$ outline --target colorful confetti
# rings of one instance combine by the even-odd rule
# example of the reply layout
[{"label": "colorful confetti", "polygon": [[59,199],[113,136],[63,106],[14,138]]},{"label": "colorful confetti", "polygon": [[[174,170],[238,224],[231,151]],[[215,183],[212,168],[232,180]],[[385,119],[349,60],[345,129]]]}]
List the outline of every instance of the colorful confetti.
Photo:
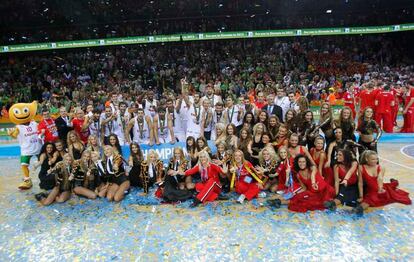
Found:
[{"label": "colorful confetti", "polygon": [[[236,196],[232,195],[229,201],[211,203],[195,209],[189,209],[190,201],[174,205],[163,204],[155,197],[144,197],[139,190],[133,189],[122,203],[109,203],[106,199],[90,200],[73,196],[67,203],[41,207],[34,198],[34,194],[40,191],[37,186],[38,180],[34,179],[35,187],[30,191],[20,192],[15,188],[20,179],[18,159],[2,159],[0,163],[0,208],[2,212],[0,219],[0,261],[111,261],[221,261],[302,260],[306,261],[333,260],[352,261],[356,260],[407,261],[414,261],[414,210],[412,206],[392,205],[383,208],[371,209],[362,217],[357,217],[342,208],[335,212],[311,212],[303,214],[289,212],[285,207],[277,210],[270,210],[260,199],[241,205],[235,203]],[[413,194],[414,190],[414,178],[404,179],[404,188]],[[410,170],[401,169],[394,177],[413,175]]]}]

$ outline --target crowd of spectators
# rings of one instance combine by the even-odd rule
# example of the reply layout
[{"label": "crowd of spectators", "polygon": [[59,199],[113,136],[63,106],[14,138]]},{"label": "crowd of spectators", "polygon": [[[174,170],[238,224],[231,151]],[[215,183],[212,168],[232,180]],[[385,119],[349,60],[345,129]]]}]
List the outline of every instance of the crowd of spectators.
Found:
[{"label": "crowd of spectators", "polygon": [[2,2],[0,9],[1,44],[11,44],[113,37],[117,37],[194,32],[209,32],[243,30],[259,30],[292,28],[358,26],[396,24],[412,22],[414,8],[412,1],[400,0],[390,2],[377,0],[359,1],[318,1],[318,5],[314,5],[314,1],[249,1],[245,0],[231,1],[190,1],[186,0],[176,1],[106,1],[100,0],[80,1],[42,1],[38,0],[22,1],[13,1],[7,0]]},{"label": "crowd of spectators", "polygon": [[[310,103],[326,99],[331,89],[340,96],[346,85],[352,82],[359,84],[376,77],[384,78],[395,83],[407,80],[412,74],[412,67],[401,46],[402,40],[378,36],[370,36],[360,41],[359,37],[268,40],[227,41],[179,44],[118,47],[106,49],[75,50],[63,52],[29,55],[25,54],[2,57],[0,64],[0,83],[1,105],[6,109],[15,102],[38,100],[49,105],[55,112],[62,105],[74,104],[86,105],[90,99],[102,105],[108,93],[112,91],[122,92],[124,97],[134,99],[144,90],[153,89],[158,97],[166,91],[177,91],[177,84],[181,78],[185,77],[190,80],[192,90],[203,92],[208,83],[212,83],[224,97],[228,96],[239,97],[247,94],[251,90],[273,88],[280,83],[289,91],[296,92],[307,97]],[[386,52],[393,46],[393,52]]]}]

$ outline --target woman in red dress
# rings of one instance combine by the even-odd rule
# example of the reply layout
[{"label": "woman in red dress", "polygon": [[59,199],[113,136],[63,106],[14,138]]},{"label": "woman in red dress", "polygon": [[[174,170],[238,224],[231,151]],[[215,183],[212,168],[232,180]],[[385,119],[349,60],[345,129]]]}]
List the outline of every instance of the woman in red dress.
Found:
[{"label": "woman in red dress", "polygon": [[[379,207],[394,203],[400,203],[410,205],[411,201],[409,197],[409,193],[398,188],[398,181],[394,179],[390,179],[390,183],[383,183],[385,168],[380,166],[378,163],[378,154],[374,151],[366,150],[361,157],[361,162],[359,168],[360,175],[358,180],[359,194],[359,198],[358,200],[361,204],[356,207],[354,211],[358,214],[363,214],[363,210],[369,207]],[[365,190],[364,189],[364,184],[366,185]]]},{"label": "woman in red dress", "polygon": [[277,169],[276,168],[276,172],[278,179],[277,189],[276,190],[272,188],[271,189],[272,192],[279,191],[283,191],[279,193],[283,193],[284,190],[288,189],[288,179],[287,179],[291,171],[289,161],[287,149],[285,146],[283,146],[279,148],[279,152],[280,163]]},{"label": "woman in red dress", "polygon": [[335,163],[334,167],[335,185],[335,190],[336,196],[334,200],[328,201],[324,203],[325,207],[333,211],[335,210],[338,205],[344,205],[354,207],[357,205],[358,193],[358,165],[357,161],[353,158],[352,153],[348,150],[340,149],[338,152],[336,165]]},{"label": "woman in red dress", "polygon": [[[276,192],[276,193],[281,195],[286,193],[290,193],[294,194],[296,192],[300,189],[300,185],[295,176],[291,181],[289,176],[294,176],[291,167],[288,156],[287,148],[285,147],[280,147],[279,150],[279,154],[280,162],[278,167],[276,170],[276,177],[278,177],[278,183],[273,187],[271,187],[271,192]],[[316,172],[316,168],[314,169],[315,171],[313,172]]]},{"label": "woman in red dress", "polygon": [[305,212],[315,210],[325,210],[324,202],[332,200],[335,195],[335,190],[329,185],[325,181],[318,171],[313,177],[312,172],[312,163],[309,158],[300,154],[295,157],[294,164],[295,169],[297,172],[297,178],[302,188],[289,200],[285,200],[283,197],[279,197],[272,202],[272,205],[277,208],[282,204],[287,204],[289,210],[297,212]]},{"label": "woman in red dress", "polygon": [[299,145],[299,135],[295,133],[292,133],[289,138],[288,148],[288,152],[290,156],[290,163],[292,167],[293,165],[293,161],[297,155],[302,154],[300,155],[305,155],[311,162],[313,166],[317,166],[316,165],[309,152],[306,148],[305,146]]},{"label": "woman in red dress", "polygon": [[315,138],[314,145],[316,146],[310,149],[310,154],[315,163],[317,168],[319,172],[324,178],[327,183],[332,186],[334,185],[334,178],[333,174],[330,169],[330,167],[326,168],[325,165],[327,158],[326,152],[324,150],[323,151],[325,142],[324,138],[319,136],[320,137]]},{"label": "woman in red dress", "polygon": [[258,196],[261,189],[263,189],[263,183],[257,174],[260,174],[253,166],[250,162],[244,159],[244,153],[240,150],[236,150],[234,153],[232,166],[230,167],[231,179],[231,190],[235,185],[235,191],[241,196],[236,200],[240,203],[243,203],[245,199],[250,200]]},{"label": "woman in red dress", "polygon": [[201,177],[201,182],[195,184],[195,188],[198,193],[193,202],[191,207],[195,207],[202,203],[213,201],[218,197],[221,192],[220,176],[224,176],[227,172],[227,165],[223,169],[217,165],[213,164],[208,153],[205,151],[201,151],[198,155],[199,160],[197,165],[190,169],[184,172],[183,170],[176,171],[170,175],[176,175],[178,174],[186,176],[190,176],[199,173]]}]

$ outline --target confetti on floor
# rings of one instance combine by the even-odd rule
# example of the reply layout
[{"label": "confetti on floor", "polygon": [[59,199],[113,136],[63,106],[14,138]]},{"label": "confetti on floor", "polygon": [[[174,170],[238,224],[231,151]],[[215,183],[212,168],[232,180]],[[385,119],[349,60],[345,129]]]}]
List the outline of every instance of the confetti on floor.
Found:
[{"label": "confetti on floor", "polygon": [[[243,205],[235,204],[233,195],[231,200],[217,202],[193,209],[189,209],[190,201],[174,205],[164,204],[154,197],[142,197],[139,190],[135,189],[120,203],[110,203],[103,199],[91,200],[75,197],[65,203],[42,208],[35,200],[33,195],[39,191],[37,178],[33,181],[36,185],[31,191],[19,192],[16,188],[20,179],[18,159],[2,159],[0,163],[0,251],[0,261],[131,261],[220,261],[303,260],[307,261],[332,260],[355,261],[353,260],[414,261],[414,207],[396,204],[382,208],[371,209],[362,217],[357,217],[343,208],[335,212],[321,211],[302,214],[290,212],[284,207],[275,211],[266,206],[262,198]],[[403,188],[414,194],[414,172],[408,168],[414,168],[414,161],[397,154],[402,145],[388,144],[381,147],[382,163],[388,170],[386,177],[399,179]]]}]

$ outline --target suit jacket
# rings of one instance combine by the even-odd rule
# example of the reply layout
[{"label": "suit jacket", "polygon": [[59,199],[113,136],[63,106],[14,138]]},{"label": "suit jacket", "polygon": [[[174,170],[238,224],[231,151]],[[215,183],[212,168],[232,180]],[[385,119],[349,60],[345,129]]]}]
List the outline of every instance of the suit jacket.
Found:
[{"label": "suit jacket", "polygon": [[[273,105],[273,108],[270,114],[269,115],[269,116],[271,115],[275,115],[279,118],[280,122],[283,122],[283,111],[281,107],[277,105]],[[268,108],[269,110],[269,105],[266,105],[261,109],[269,113],[269,112]]]},{"label": "suit jacket", "polygon": [[64,119],[60,116],[56,119],[55,120],[55,124],[57,128],[58,132],[58,135],[60,139],[64,141],[64,143],[66,143],[67,137],[68,132],[74,129],[72,128],[74,127],[67,126],[67,124]]}]

